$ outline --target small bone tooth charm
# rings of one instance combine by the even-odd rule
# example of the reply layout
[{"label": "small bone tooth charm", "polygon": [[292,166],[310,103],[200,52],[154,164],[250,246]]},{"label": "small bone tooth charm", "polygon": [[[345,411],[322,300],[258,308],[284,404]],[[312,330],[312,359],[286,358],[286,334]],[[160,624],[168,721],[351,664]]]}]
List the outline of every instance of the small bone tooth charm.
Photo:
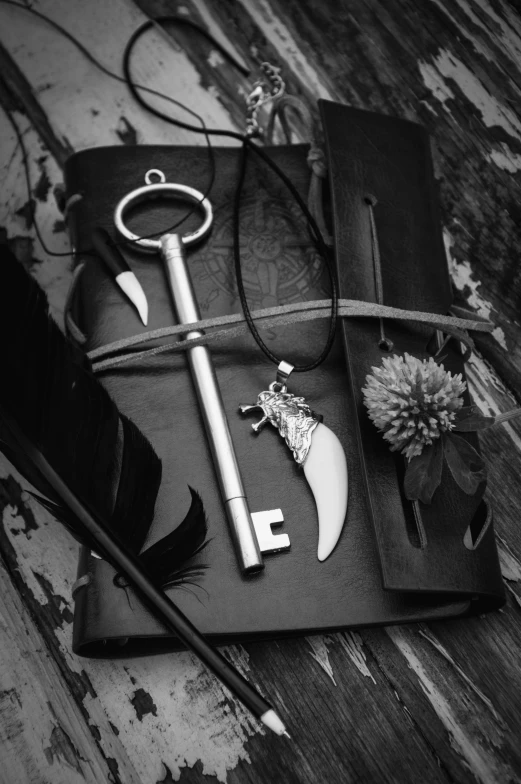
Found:
[{"label": "small bone tooth charm", "polygon": [[318,559],[322,562],[331,554],[337,543],[343,527],[347,511],[348,489],[348,475],[345,454],[338,438],[331,430],[321,423],[318,416],[312,411],[303,398],[287,392],[287,386],[278,382],[270,384],[269,389],[260,393],[254,405],[241,405],[240,409],[243,414],[256,410],[262,411],[263,417],[251,427],[257,433],[268,423],[276,427],[290,449],[298,465],[303,466],[303,470],[314,497],[317,508],[319,532]]}]

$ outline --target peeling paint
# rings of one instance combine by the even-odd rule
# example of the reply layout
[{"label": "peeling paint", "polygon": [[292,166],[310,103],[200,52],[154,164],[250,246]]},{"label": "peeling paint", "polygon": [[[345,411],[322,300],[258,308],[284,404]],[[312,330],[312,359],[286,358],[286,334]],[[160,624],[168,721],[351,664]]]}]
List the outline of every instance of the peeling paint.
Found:
[{"label": "peeling paint", "polygon": [[426,639],[440,654],[458,673],[462,679],[466,682],[468,686],[484,704],[492,714],[499,725],[506,729],[506,724],[494,707],[490,699],[484,695],[482,691],[475,685],[471,679],[457,663],[441,643],[431,632],[427,627],[421,625],[419,631],[420,635]]},{"label": "peeling paint", "polygon": [[115,782],[120,781],[119,774],[119,766],[117,761],[115,758],[107,757],[106,761]]},{"label": "peeling paint", "polygon": [[34,221],[33,219],[35,214],[35,201],[32,197],[24,203],[20,208],[15,211],[15,215],[19,216],[24,220],[26,229],[30,229],[33,225]]},{"label": "peeling paint", "polygon": [[[473,278],[474,274],[469,261],[458,262],[452,259],[451,268],[451,274],[453,282],[456,288],[464,294],[469,305],[476,310],[478,314],[492,321],[491,315],[494,308],[487,300],[478,293],[481,283]],[[502,328],[496,327],[491,334],[502,347],[507,350],[506,338]]]},{"label": "peeling paint", "polygon": [[454,82],[479,112],[486,127],[502,127],[507,134],[521,143],[521,121],[513,111],[503,105],[492,95],[488,91],[483,84],[464,63],[447,50],[440,49],[439,55],[433,59],[433,64],[441,76]]},{"label": "peeling paint", "polygon": [[[467,364],[467,376],[472,393],[473,402],[484,415],[496,415],[503,412],[498,410],[498,402],[491,390],[495,389],[502,397],[501,406],[505,411],[517,407],[517,402],[513,395],[502,383],[485,360],[474,351]],[[510,422],[503,422],[500,426],[508,435],[514,447],[521,456],[521,438]]]},{"label": "peeling paint", "polygon": [[[503,32],[498,36],[506,51],[514,62],[521,62],[521,36],[516,33],[516,26],[519,30],[519,19],[518,15],[512,14],[507,4],[502,4],[502,10],[507,18],[506,22],[500,15],[496,14],[489,0],[474,0],[474,3],[482,9],[489,17],[492,23],[491,28],[499,29]],[[485,25],[483,25],[484,29],[488,31]]]},{"label": "peeling paint", "polygon": [[363,640],[357,632],[344,632],[333,635],[323,635],[306,637],[306,641],[312,650],[312,656],[331,679],[335,686],[337,685],[335,680],[332,666],[329,660],[329,655],[328,644],[338,641],[350,659],[357,669],[364,677],[369,677],[376,686],[375,680],[367,665],[366,655],[363,649]]},{"label": "peeling paint", "polygon": [[25,504],[26,494],[21,486],[11,474],[6,477],[0,476],[0,507],[2,511],[7,507],[15,508],[23,521],[23,527],[15,529],[30,538],[32,531],[37,531],[39,527],[33,510]]},{"label": "peeling paint", "polygon": [[220,52],[216,49],[212,49],[207,57],[207,61],[210,66],[216,68],[222,66],[225,62],[224,58]]},{"label": "peeling paint", "polygon": [[172,773],[169,767],[163,762],[162,763],[162,764],[165,770],[165,777],[159,780],[158,780],[156,784],[175,784],[176,779],[172,776]]},{"label": "peeling paint", "polygon": [[[492,321],[491,314],[494,309],[492,305],[482,296],[477,292],[482,283],[474,279],[472,269],[470,264],[467,260],[460,262],[455,259],[451,252],[454,245],[454,239],[448,230],[444,227],[443,232],[444,244],[450,272],[452,280],[456,288],[464,294],[469,305],[476,310],[478,314]],[[504,349],[508,350],[506,341],[506,337],[502,328],[496,327],[491,334]]]},{"label": "peeling paint", "polygon": [[33,187],[33,194],[36,199],[41,202],[45,202],[51,189],[51,181],[45,167],[44,159],[38,162],[41,170],[40,176],[37,182]]},{"label": "peeling paint", "polygon": [[376,686],[376,682],[367,665],[366,659],[366,655],[363,649],[363,643],[360,635],[356,632],[344,632],[338,636],[340,643],[355,666],[364,677],[369,677]]},{"label": "peeling paint", "polygon": [[249,653],[246,650],[242,645],[230,645],[222,648],[221,651],[223,654],[238,671],[246,678],[248,673],[251,670]]},{"label": "peeling paint", "polygon": [[[57,603],[52,603],[53,616],[57,627],[68,627],[71,615],[68,611],[69,606],[65,597],[71,597],[72,582],[68,582],[66,577],[67,571],[62,568],[46,568],[44,563],[51,550],[57,549],[56,544],[62,532],[62,528],[58,523],[54,524],[51,536],[45,520],[51,516],[41,508],[38,512],[39,528],[31,533],[31,538],[16,536],[16,532],[25,530],[25,518],[18,510],[11,506],[7,506],[3,512],[3,524],[12,544],[16,549],[19,561],[28,564],[42,563],[39,573],[29,567],[24,573],[24,581],[28,588],[39,603],[51,610],[51,606],[48,586],[52,584],[52,592]],[[68,549],[71,565],[76,563],[78,546],[63,530],[63,536],[68,546],[63,548],[65,553]],[[37,552],[38,558],[30,557]],[[26,505],[30,507],[30,501]]]},{"label": "peeling paint", "polygon": [[[481,401],[476,401],[483,411],[492,415],[499,413],[497,399],[492,390],[496,390],[501,396],[506,411],[517,405],[516,399],[513,394],[505,385],[497,375],[489,362],[482,358],[477,351],[474,351],[467,363],[467,374],[471,381],[473,392],[477,394]],[[509,424],[508,422],[501,426]]]},{"label": "peeling paint", "polygon": [[152,699],[151,695],[141,688],[136,690],[133,696],[130,700],[134,708],[139,721],[143,721],[143,716],[150,714],[157,716],[157,708]]},{"label": "peeling paint", "polygon": [[[102,731],[100,745],[107,757],[117,749],[125,748],[135,769],[142,780],[156,781],[165,775],[163,766],[168,766],[174,780],[178,779],[183,768],[191,768],[200,760],[204,775],[216,777],[218,781],[226,782],[228,772],[236,766],[240,760],[251,761],[245,745],[250,736],[264,733],[264,729],[241,703],[233,700],[221,684],[209,673],[195,656],[187,651],[130,660],[124,664],[129,678],[122,677],[121,664],[93,660],[84,663],[99,698],[94,701],[88,694],[83,703],[90,714],[99,713],[99,703],[110,724],[118,729],[117,746],[113,732]],[[133,681],[153,700],[157,713],[149,712],[136,733],[136,711],[129,699],[129,685]],[[234,663],[241,658],[244,666],[246,658],[240,651],[241,646],[228,646],[226,653],[229,659],[230,648],[234,649]]]},{"label": "peeling paint", "polygon": [[511,440],[516,447],[519,453],[521,454],[521,439],[517,433],[509,422],[505,422],[501,425],[508,434]]},{"label": "peeling paint", "polygon": [[57,207],[61,214],[65,214],[66,198],[66,194],[65,187],[64,183],[55,183],[53,190],[53,194],[55,201]]},{"label": "peeling paint", "polygon": [[444,104],[449,100],[455,97],[452,91],[441,77],[435,67],[425,62],[420,60],[418,66],[425,85],[433,95],[442,105],[445,110],[450,114],[450,109]]},{"label": "peeling paint", "polygon": [[322,635],[310,636],[306,637],[306,642],[310,647],[312,651],[311,656],[322,668],[330,678],[335,686],[337,685],[334,676],[332,666],[329,660],[329,653],[327,643],[327,636]]},{"label": "peeling paint", "polygon": [[501,537],[500,535],[496,534],[498,545],[502,576],[510,582],[519,583],[521,584],[521,564],[517,558],[515,557],[506,543]]},{"label": "peeling paint", "polygon": [[54,591],[51,581],[43,575],[33,570],[34,575],[42,590],[47,599],[48,607],[52,609],[52,616],[55,620],[58,626],[65,624],[72,624],[73,618],[73,614],[71,610],[71,598],[67,599]]},{"label": "peeling paint", "polygon": [[513,154],[508,148],[506,144],[502,143],[500,144],[501,150],[493,150],[488,156],[488,160],[492,162],[500,168],[512,174],[514,174],[521,170],[521,155]]},{"label": "peeling paint", "polygon": [[[495,62],[495,58],[493,54],[475,35],[471,35],[459,21],[452,15],[444,4],[438,0],[431,0],[455,26],[459,32],[467,39],[477,52],[486,58],[489,62]],[[455,0],[473,24],[489,33],[487,29],[469,6],[465,0]]]},{"label": "peeling paint", "polygon": [[205,0],[192,0],[191,7],[181,6],[177,6],[177,13],[184,14],[189,17],[193,16],[193,8],[195,8],[206,29],[215,41],[220,44],[225,51],[229,53],[235,60],[241,64],[244,69],[248,70],[248,64],[244,59],[234,41],[227,37],[221,25],[217,24],[214,16],[209,9],[210,7]]},{"label": "peeling paint", "polygon": [[[492,746],[500,747],[501,741],[500,733],[493,731],[491,722],[481,727],[482,717],[478,715],[466,717],[473,721],[464,722],[456,714],[448,697],[443,694],[440,686],[436,684],[422,663],[417,653],[408,642],[404,633],[397,627],[387,627],[386,632],[406,660],[408,665],[418,678],[419,684],[429,703],[449,735],[451,745],[478,782],[485,784],[507,781],[511,778],[511,770],[494,753]],[[470,712],[471,705],[466,706],[460,695],[454,694],[455,705],[460,702],[460,709]],[[449,691],[449,684],[444,684]]]},{"label": "peeling paint", "polygon": [[[513,395],[502,383],[484,359],[474,352],[467,363],[467,375],[472,394],[473,403],[486,415],[496,415],[503,412],[498,410],[498,401],[490,389],[494,388],[502,397],[501,406],[505,411],[517,407],[517,401]],[[503,422],[500,426],[508,434],[513,446],[521,456],[521,438],[510,422]]]},{"label": "peeling paint", "polygon": [[518,595],[512,586],[507,583],[507,590],[509,591],[517,605],[521,608],[521,596]]},{"label": "peeling paint", "polygon": [[62,232],[66,232],[67,231],[67,227],[65,221],[61,219],[54,221],[53,230],[52,228],[53,234],[58,234]]},{"label": "peeling paint", "polygon": [[34,274],[35,269],[41,265],[42,261],[34,256],[34,243],[31,237],[18,235],[8,239],[7,244],[17,259],[30,274]]},{"label": "peeling paint", "polygon": [[131,146],[137,144],[138,142],[137,130],[129,121],[125,116],[120,117],[118,125],[115,130],[117,135],[123,144]]},{"label": "peeling paint", "polygon": [[[8,689],[0,690],[0,706],[2,706],[4,702],[8,702],[12,705],[17,704],[20,709],[22,706],[22,702],[19,694],[14,687]],[[0,713],[3,713],[3,706],[1,711],[0,709]]]},{"label": "peeling paint", "polygon": [[[464,63],[446,50],[441,49],[439,55],[430,63],[420,60],[418,66],[425,86],[442,105],[445,111],[451,113],[445,102],[456,97],[445,80],[450,80],[456,83],[469,101],[474,105],[481,115],[484,125],[488,127],[502,127],[506,133],[518,142],[521,142],[521,122],[516,114],[498,101]],[[506,143],[500,142],[485,158],[500,168],[513,174],[521,170],[521,155],[512,152]],[[485,47],[481,46],[477,40],[471,38],[473,44],[479,53],[490,56]],[[450,16],[444,7],[443,12]]]},{"label": "peeling paint", "polygon": [[429,102],[425,100],[421,100],[419,103],[425,107],[430,113],[437,117],[438,113],[435,109]]},{"label": "peeling paint", "polygon": [[67,732],[61,726],[57,725],[53,729],[49,741],[49,746],[44,747],[43,751],[49,765],[52,765],[55,758],[60,758],[79,773],[82,774],[81,757],[78,751]]},{"label": "peeling paint", "polygon": [[324,85],[323,80],[311,66],[309,60],[300,49],[298,44],[284,25],[273,13],[267,0],[259,0],[255,4],[249,0],[240,0],[241,3],[270,43],[277,51],[282,61],[291,66],[293,70],[307,85],[317,98],[334,100],[334,96]]},{"label": "peeling paint", "polygon": [[[188,653],[148,658],[131,664],[131,681],[157,705],[157,717],[151,710],[144,725],[153,724],[153,729],[138,736],[135,714],[128,702],[133,690],[122,674],[121,662],[79,660],[70,653],[70,625],[65,623],[54,631],[63,655],[63,666],[91,681],[99,692],[99,699],[94,698],[94,687],[84,698],[85,708],[91,718],[91,728],[108,754],[108,764],[114,774],[127,781],[130,764],[141,781],[155,781],[163,775],[165,782],[177,780],[183,767],[194,768],[225,781],[228,773],[240,760],[249,759],[244,747],[250,737],[263,731],[234,704],[235,712],[226,693],[202,672],[196,661]],[[64,583],[69,586],[74,578],[75,552],[64,544],[64,538],[56,525],[30,537],[24,536],[19,522],[11,532],[13,544],[20,554],[20,565],[25,579],[33,565],[41,565],[41,575],[53,575],[52,588],[62,594]],[[266,11],[265,33],[283,53],[286,46],[291,61],[302,73],[301,60],[310,69],[302,53],[290,51],[293,43],[284,30]],[[136,125],[135,118],[127,113],[128,103],[125,99],[119,112],[108,117],[107,111],[115,113],[115,106],[101,93],[93,93],[103,110],[107,129],[114,129],[120,112],[125,111]],[[431,70],[431,81],[438,79],[440,94],[434,97],[449,111],[449,99],[454,95],[448,83],[435,66],[426,64]],[[367,677],[372,677],[366,662],[360,637],[350,640],[354,664]],[[334,681],[326,640],[322,639],[317,649],[310,643],[314,657]],[[226,654],[243,672],[249,669],[248,653],[238,645],[227,649]],[[167,141],[168,129],[156,131],[153,124],[139,118],[139,134],[157,133],[159,141]],[[123,40],[127,35],[127,15],[137,25],[140,11],[129,6],[122,15],[121,34]],[[491,155],[491,162],[507,170],[517,156],[509,156],[506,144],[496,161]],[[91,130],[76,130],[71,121],[71,130],[76,147],[85,147]],[[57,126],[62,132],[69,129],[68,121],[56,111]],[[55,216],[49,210],[44,229],[49,235]],[[89,84],[83,86],[82,103],[89,106]],[[267,8],[267,3],[258,4],[243,0],[245,6],[253,16],[252,6]],[[68,104],[63,110],[64,117],[76,115]],[[68,12],[62,0],[57,3],[65,16]],[[113,733],[120,734],[118,745],[113,745]],[[47,215],[44,207],[38,206],[38,216]],[[118,678],[126,681],[122,689],[117,687]],[[193,88],[191,82],[183,86],[187,93]],[[111,43],[112,51],[118,51],[117,41]],[[217,108],[211,107],[207,112],[217,114]],[[106,715],[110,714],[115,723],[109,723]],[[96,73],[96,91],[100,81]],[[339,638],[345,648],[348,641]],[[489,4],[474,0],[483,7]],[[163,68],[167,74],[173,71],[169,68]],[[61,258],[56,266],[65,264]],[[100,114],[93,108],[92,115]],[[120,710],[126,699],[125,710]]]}]

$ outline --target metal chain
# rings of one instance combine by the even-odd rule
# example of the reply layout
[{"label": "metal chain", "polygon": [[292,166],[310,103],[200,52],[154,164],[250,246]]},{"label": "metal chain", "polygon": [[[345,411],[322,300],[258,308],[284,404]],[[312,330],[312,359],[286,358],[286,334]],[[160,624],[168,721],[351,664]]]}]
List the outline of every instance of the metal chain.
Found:
[{"label": "metal chain", "polygon": [[252,138],[261,136],[263,132],[257,121],[257,115],[261,106],[283,95],[285,91],[285,83],[281,76],[281,69],[267,62],[263,62],[260,66],[265,78],[257,81],[254,85],[246,100],[246,129],[245,136]]}]

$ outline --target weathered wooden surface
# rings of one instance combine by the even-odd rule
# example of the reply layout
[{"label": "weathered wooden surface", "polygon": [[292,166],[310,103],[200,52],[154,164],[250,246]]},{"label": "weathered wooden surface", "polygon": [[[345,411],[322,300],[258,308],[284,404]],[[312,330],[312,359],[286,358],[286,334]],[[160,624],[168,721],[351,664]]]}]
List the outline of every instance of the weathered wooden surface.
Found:
[{"label": "weathered wooden surface", "polygon": [[[24,490],[25,485],[5,460],[0,468],[1,545],[0,780],[5,783],[103,781],[151,784],[174,781],[283,782],[515,782],[521,779],[519,728],[521,715],[521,544],[520,509],[521,425],[515,421],[482,434],[481,441],[489,467],[489,489],[508,600],[503,611],[472,620],[383,629],[229,648],[226,653],[290,718],[292,743],[267,735],[188,652],[121,663],[81,660],[70,652],[72,610],[71,587],[75,577],[76,545]],[[447,251],[456,290],[498,326],[492,337],[481,340],[468,368],[473,397],[483,411],[506,411],[521,397],[521,275],[518,258],[521,246],[521,19],[515,3],[495,0],[352,0],[348,3],[247,0],[219,4],[201,0],[189,2],[43,0],[34,6],[68,28],[108,67],[119,72],[123,45],[146,14],[181,12],[199,20],[251,67],[265,59],[282,65],[290,90],[311,102],[319,96],[424,122],[433,137]],[[132,102],[124,86],[101,74],[55,32],[23,11],[0,3],[0,104],[14,111],[29,151],[38,221],[46,243],[55,251],[67,251],[68,244],[58,203],[61,167],[68,152],[99,144],[136,143],[201,143],[201,139],[152,118]],[[194,34],[173,28],[171,47],[154,31],[138,45],[134,77],[194,107],[210,125],[240,129],[243,97],[248,83]],[[18,256],[47,290],[55,315],[59,319],[72,265],[69,259],[47,257],[27,223],[27,200],[19,150],[11,127],[0,111],[3,189],[0,198],[0,225]]]}]

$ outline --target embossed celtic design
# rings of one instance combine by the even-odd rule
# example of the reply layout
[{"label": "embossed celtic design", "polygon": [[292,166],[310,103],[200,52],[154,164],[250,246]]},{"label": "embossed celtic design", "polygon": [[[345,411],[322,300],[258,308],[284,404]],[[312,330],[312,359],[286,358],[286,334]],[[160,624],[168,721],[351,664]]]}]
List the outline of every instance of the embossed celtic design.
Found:
[{"label": "embossed celtic design", "polygon": [[[270,200],[262,194],[257,194],[255,198],[246,198],[241,208],[241,256],[245,289],[249,300],[254,307],[271,307],[295,301],[301,301],[310,289],[322,288],[321,283],[324,273],[320,257],[311,242],[301,219],[283,200]],[[212,240],[201,254],[207,288],[210,281],[218,287],[213,296],[220,290],[233,297],[237,297],[233,260],[233,240],[231,208],[226,207],[216,211]],[[324,296],[327,296],[327,289],[324,285]]]}]

